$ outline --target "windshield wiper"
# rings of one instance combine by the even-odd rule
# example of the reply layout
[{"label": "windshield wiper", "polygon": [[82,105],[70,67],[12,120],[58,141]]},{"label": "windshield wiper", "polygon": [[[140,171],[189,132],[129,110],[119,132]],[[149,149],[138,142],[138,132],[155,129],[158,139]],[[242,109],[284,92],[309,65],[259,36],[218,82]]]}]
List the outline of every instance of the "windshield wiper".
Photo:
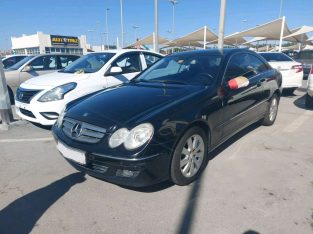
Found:
[{"label": "windshield wiper", "polygon": [[145,81],[148,82],[155,82],[160,83],[175,84],[187,84],[185,82],[172,80],[152,80],[150,81]]}]

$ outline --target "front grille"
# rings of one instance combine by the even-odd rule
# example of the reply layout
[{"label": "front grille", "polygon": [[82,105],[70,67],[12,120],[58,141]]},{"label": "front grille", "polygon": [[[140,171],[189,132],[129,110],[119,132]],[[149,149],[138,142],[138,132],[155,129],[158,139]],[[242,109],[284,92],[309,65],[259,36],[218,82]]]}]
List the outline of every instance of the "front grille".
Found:
[{"label": "front grille", "polygon": [[70,138],[77,141],[89,143],[96,143],[100,141],[104,136],[106,132],[106,129],[89,124],[82,122],[69,118],[64,118],[62,125],[62,129],[65,134]]},{"label": "front grille", "polygon": [[16,94],[16,99],[21,102],[26,103],[30,103],[31,99],[38,93],[43,90],[27,90],[29,89],[18,88]]},{"label": "front grille", "polygon": [[21,109],[20,107],[19,111],[20,109],[20,112],[26,116],[33,118],[36,118],[32,112],[25,109]]}]

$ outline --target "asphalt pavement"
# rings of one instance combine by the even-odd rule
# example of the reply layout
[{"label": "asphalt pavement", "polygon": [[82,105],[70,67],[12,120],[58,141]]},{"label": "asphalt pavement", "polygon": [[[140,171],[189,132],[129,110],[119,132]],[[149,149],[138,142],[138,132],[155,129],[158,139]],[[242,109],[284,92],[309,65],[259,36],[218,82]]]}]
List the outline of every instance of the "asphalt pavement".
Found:
[{"label": "asphalt pavement", "polygon": [[255,124],[241,132],[210,154],[210,160],[201,178],[189,186],[182,187],[166,182],[156,186],[142,189],[131,189],[108,183],[78,172],[69,165],[58,153],[50,131],[19,120],[11,126],[9,131],[0,131],[0,233],[109,233],[201,233],[226,234],[257,233],[276,234],[313,233],[313,124],[313,111],[304,109],[304,92],[301,88],[292,96],[282,97],[276,122],[272,127],[266,127]]}]

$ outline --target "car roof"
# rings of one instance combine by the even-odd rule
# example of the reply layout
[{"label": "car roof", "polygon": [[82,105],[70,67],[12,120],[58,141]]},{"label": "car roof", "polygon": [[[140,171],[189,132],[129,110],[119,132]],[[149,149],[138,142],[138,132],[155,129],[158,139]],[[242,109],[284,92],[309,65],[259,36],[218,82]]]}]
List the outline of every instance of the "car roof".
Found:
[{"label": "car roof", "polygon": [[195,50],[182,52],[172,54],[168,56],[185,55],[189,55],[200,54],[198,55],[204,54],[219,55],[223,54],[225,56],[238,52],[247,52],[256,53],[252,51],[247,49],[239,48],[224,48],[223,51],[223,53],[218,49]]},{"label": "car roof", "polygon": [[280,54],[284,52],[282,52],[257,52],[260,54]]},{"label": "car roof", "polygon": [[165,56],[161,54],[150,50],[134,49],[109,49],[111,50],[107,50],[98,52],[92,52],[87,54],[100,53],[113,53],[120,54],[128,52],[146,52],[160,55]]}]

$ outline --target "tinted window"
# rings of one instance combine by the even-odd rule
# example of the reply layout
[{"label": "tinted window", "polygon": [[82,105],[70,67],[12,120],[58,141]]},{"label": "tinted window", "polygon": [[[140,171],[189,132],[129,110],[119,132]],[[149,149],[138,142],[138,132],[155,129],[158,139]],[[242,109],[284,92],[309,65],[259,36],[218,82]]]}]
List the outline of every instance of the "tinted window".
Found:
[{"label": "tinted window", "polygon": [[93,73],[98,71],[116,54],[112,53],[91,53],[80,58],[70,64],[62,71],[60,72],[71,73]]},{"label": "tinted window", "polygon": [[14,65],[9,68],[9,70],[17,70],[23,65],[33,58],[35,57],[33,56],[28,56],[26,57]]},{"label": "tinted window", "polygon": [[263,58],[269,62],[288,61],[293,61],[290,57],[282,53],[260,53],[260,54]]},{"label": "tinted window", "polygon": [[309,51],[309,50],[307,51],[303,50],[305,51],[300,51],[297,57],[300,59],[313,59],[313,51]]},{"label": "tinted window", "polygon": [[178,83],[185,84],[212,84],[216,80],[219,70],[221,62],[221,55],[202,55],[196,54],[192,55],[187,55],[168,56],[162,59],[158,62],[153,65],[145,71],[136,79],[137,81],[150,82]]},{"label": "tinted window", "polygon": [[232,57],[231,58],[227,66],[225,77],[228,80],[235,78],[239,76],[243,76],[249,78],[250,78],[262,72],[267,70],[266,66],[260,59],[253,55],[247,54],[237,54]]},{"label": "tinted window", "polygon": [[27,56],[12,56],[14,57],[10,57],[3,60],[3,62],[4,68],[8,68],[12,66],[26,57]]},{"label": "tinted window", "polygon": [[73,56],[63,55],[61,56],[59,56],[61,68],[65,68],[66,67],[79,58],[77,56]]},{"label": "tinted window", "polygon": [[112,67],[117,66],[121,68],[124,74],[128,73],[139,72],[141,71],[141,67],[139,54],[137,53],[135,54],[128,54],[122,55],[116,60],[112,63]]},{"label": "tinted window", "polygon": [[41,56],[31,61],[29,65],[36,71],[45,70],[53,70],[57,69],[57,67],[56,56]]},{"label": "tinted window", "polygon": [[146,62],[147,67],[151,67],[150,66],[161,58],[161,56],[159,56],[152,54],[148,53],[144,53],[144,57]]}]

